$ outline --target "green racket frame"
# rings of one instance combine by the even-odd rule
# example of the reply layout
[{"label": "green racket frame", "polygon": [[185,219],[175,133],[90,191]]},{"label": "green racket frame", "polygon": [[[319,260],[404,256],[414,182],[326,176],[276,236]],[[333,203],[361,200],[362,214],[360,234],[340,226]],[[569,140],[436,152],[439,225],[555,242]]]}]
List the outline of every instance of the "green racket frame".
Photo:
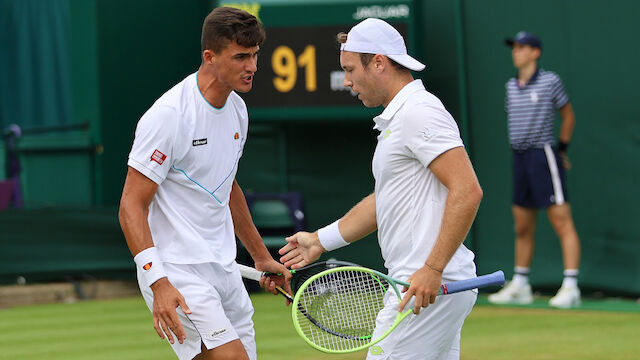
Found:
[{"label": "green racket frame", "polygon": [[[320,273],[316,274],[308,279],[301,285],[294,298],[292,306],[292,315],[294,326],[299,335],[311,346],[322,352],[339,354],[344,353],[350,353],[366,349],[382,340],[392,332],[402,320],[412,313],[412,308],[398,313],[391,327],[384,332],[379,338],[374,339],[370,342],[354,348],[342,350],[327,349],[316,344],[307,338],[299,324],[298,317],[303,315],[298,309],[300,298],[307,286],[320,277],[327,275],[331,273],[349,271],[355,271],[366,272],[386,280],[396,293],[398,299],[402,299],[401,293],[397,285],[409,287],[408,283],[396,280],[384,274],[374,270],[362,267],[349,266],[326,270]],[[443,294],[441,289],[440,294]]]},{"label": "green racket frame", "polygon": [[[412,312],[411,308],[398,313],[392,325],[378,338],[364,344],[343,350],[329,349],[318,345],[308,339],[300,325],[298,319],[300,315],[305,316],[299,308],[300,300],[306,289],[312,282],[319,278],[332,273],[348,271],[356,271],[372,274],[376,280],[383,279],[393,288],[400,302],[402,298],[398,285],[409,287],[408,283],[394,279],[382,273],[371,269],[355,266],[348,266],[323,271],[311,277],[303,283],[297,292],[293,302],[292,311],[292,316],[295,328],[299,335],[308,343],[313,347],[321,351],[329,353],[346,353],[358,351],[368,348],[385,338],[392,331],[396,328],[398,324]],[[493,273],[469,279],[442,284],[437,295],[450,294],[482,287],[500,285],[504,284],[505,279],[502,271],[499,270]],[[345,335],[335,333],[332,329],[325,329],[318,327],[322,330],[335,336],[355,340]],[[370,339],[371,335],[367,336],[360,336],[354,339],[360,341],[366,341]],[[307,312],[306,316],[308,320],[310,316]]]}]

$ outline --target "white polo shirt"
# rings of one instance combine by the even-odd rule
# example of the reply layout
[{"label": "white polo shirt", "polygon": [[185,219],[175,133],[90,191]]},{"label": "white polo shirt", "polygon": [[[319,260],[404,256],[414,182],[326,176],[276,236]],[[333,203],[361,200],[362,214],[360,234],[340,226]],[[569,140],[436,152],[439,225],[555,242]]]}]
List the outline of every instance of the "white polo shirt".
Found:
[{"label": "white polo shirt", "polygon": [[[404,280],[423,266],[436,241],[440,231],[448,190],[427,167],[439,155],[453,148],[464,146],[456,123],[438,98],[426,91],[420,80],[415,80],[407,85],[395,96],[382,113],[374,119],[376,129],[380,131],[372,163],[372,170],[375,181],[376,211],[379,243],[389,276]],[[474,254],[462,244],[444,270],[443,277],[448,280],[460,280],[475,277]]]},{"label": "white polo shirt", "polygon": [[150,205],[148,219],[153,241],[163,261],[178,264],[218,263],[231,271],[236,255],[235,234],[228,204],[233,183],[246,138],[248,125],[248,116],[245,102],[233,91],[221,109],[214,108],[203,97],[197,85],[197,73],[194,73],[168,91],[143,115],[138,124],[128,164],[158,184],[158,189]]}]

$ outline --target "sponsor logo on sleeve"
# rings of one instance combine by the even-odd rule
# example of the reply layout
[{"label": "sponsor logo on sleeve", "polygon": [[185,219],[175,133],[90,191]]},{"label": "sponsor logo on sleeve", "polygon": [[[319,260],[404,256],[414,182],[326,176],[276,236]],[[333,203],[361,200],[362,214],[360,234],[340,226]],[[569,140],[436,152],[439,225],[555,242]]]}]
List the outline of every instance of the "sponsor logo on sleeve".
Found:
[{"label": "sponsor logo on sleeve", "polygon": [[234,136],[234,139],[237,139],[235,140],[239,139],[239,134],[237,131]]},{"label": "sponsor logo on sleeve", "polygon": [[207,145],[207,138],[202,138],[204,139],[194,139],[192,143],[193,146]]},{"label": "sponsor logo on sleeve", "polygon": [[428,128],[424,128],[422,132],[421,133],[422,136],[425,141],[429,141],[433,136],[434,135],[432,131]]},{"label": "sponsor logo on sleeve", "polygon": [[157,149],[155,149],[155,150],[151,156],[150,161],[154,161],[161,165],[162,165],[167,156],[161,152]]},{"label": "sponsor logo on sleeve", "polygon": [[145,271],[150,269],[152,266],[152,262],[150,262],[146,264],[143,267],[143,268]]}]

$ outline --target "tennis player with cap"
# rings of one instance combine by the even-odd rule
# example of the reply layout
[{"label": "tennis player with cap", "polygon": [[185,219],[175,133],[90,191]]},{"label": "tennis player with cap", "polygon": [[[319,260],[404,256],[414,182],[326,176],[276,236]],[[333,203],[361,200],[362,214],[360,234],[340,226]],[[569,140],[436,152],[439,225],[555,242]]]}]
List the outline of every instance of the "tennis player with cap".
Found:
[{"label": "tennis player with cap", "polygon": [[255,17],[242,10],[223,7],[213,10],[205,19],[202,31],[202,62],[199,69],[161,96],[142,117],[138,123],[128,162],[128,170],[120,205],[120,223],[135,261],[140,289],[149,309],[153,312],[154,327],[161,338],[166,336],[179,359],[255,360],[257,355],[252,318],[253,308],[235,261],[237,235],[253,258],[257,269],[286,275],[261,279],[261,285],[275,294],[276,282],[290,292],[288,283],[291,275],[286,268],[271,257],[253,223],[242,190],[234,178],[247,136],[248,115],[245,103],[237,93],[251,90],[257,67],[257,54],[266,34]]},{"label": "tennis player with cap", "polygon": [[389,276],[412,283],[399,304],[396,295],[387,292],[384,309],[378,315],[374,338],[390,326],[399,310],[407,306],[414,308],[414,315],[404,321],[386,338],[369,349],[367,359],[460,359],[460,334],[463,323],[475,302],[478,293],[471,291],[435,298],[442,281],[462,280],[475,277],[474,254],[462,244],[476,215],[482,196],[482,191],[461,139],[456,123],[438,98],[426,91],[421,81],[413,78],[410,70],[421,71],[425,66],[407,54],[404,40],[399,32],[383,20],[370,18],[356,25],[346,34],[340,33],[337,40],[341,43],[340,62],[345,72],[344,84],[352,89],[366,107],[384,106],[384,111],[374,119],[376,129],[380,132],[372,163],[375,186],[374,192],[362,200],[337,221],[313,233],[299,232],[288,238],[288,244],[279,250],[285,266],[295,269],[317,260],[323,252],[339,248],[364,237],[377,229],[379,243]]}]

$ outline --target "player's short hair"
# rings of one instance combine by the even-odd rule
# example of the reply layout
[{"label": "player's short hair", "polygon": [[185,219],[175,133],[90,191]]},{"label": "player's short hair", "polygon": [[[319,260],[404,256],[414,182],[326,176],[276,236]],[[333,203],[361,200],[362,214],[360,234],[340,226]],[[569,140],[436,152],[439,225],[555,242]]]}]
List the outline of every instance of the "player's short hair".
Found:
[{"label": "player's short hair", "polygon": [[[359,53],[361,62],[364,67],[365,67],[369,64],[375,55],[376,54],[364,53]],[[336,40],[338,44],[342,44],[346,42],[348,34],[343,32],[341,32],[336,35]],[[410,71],[409,69],[398,63],[391,58],[387,57],[390,62],[392,66],[399,70],[405,70]]]},{"label": "player's short hair", "polygon": [[219,53],[230,43],[234,41],[239,45],[246,47],[261,46],[266,38],[265,30],[256,17],[243,10],[229,7],[218,7],[208,14],[203,23],[201,41],[202,51],[209,49],[215,53]]}]

